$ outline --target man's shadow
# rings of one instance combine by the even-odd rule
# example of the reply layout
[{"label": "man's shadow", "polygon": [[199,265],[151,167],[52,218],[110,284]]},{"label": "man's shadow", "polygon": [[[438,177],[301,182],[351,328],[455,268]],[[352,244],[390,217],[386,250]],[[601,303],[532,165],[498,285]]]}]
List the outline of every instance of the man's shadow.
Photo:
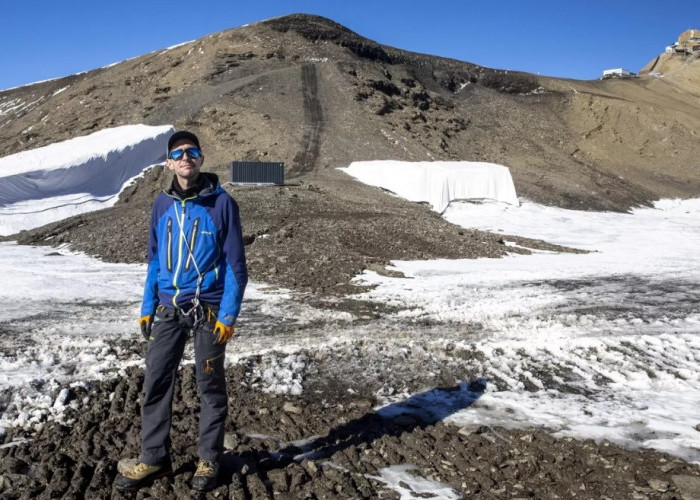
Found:
[{"label": "man's shadow", "polygon": [[327,458],[339,451],[364,443],[368,444],[386,435],[397,436],[415,429],[427,427],[443,420],[455,413],[467,408],[480,398],[486,388],[487,379],[480,378],[469,382],[461,382],[453,387],[432,389],[414,395],[404,400],[395,402],[331,429],[326,436],[319,437],[303,445],[293,444],[284,444],[278,451],[272,452],[266,451],[248,452],[238,456],[230,451],[225,454],[222,464],[222,473],[224,481],[229,480],[245,464],[255,464],[256,471],[263,472],[285,467],[293,462],[300,462],[305,459],[316,460]]}]

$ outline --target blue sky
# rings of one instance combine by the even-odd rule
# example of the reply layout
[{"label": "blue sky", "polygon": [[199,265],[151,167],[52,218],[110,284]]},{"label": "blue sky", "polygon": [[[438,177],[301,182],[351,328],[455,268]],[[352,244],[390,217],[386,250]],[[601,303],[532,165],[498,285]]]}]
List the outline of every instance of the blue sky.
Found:
[{"label": "blue sky", "polygon": [[466,0],[443,1],[383,0],[318,1],[314,0],[187,1],[141,1],[125,0],[108,2],[77,0],[57,1],[39,0],[10,2],[3,7],[4,22],[0,34],[1,58],[0,89],[88,70],[247,23],[296,12],[304,12],[326,16],[371,39],[400,48],[453,58],[495,68],[509,69],[577,79],[598,78],[604,68],[622,67],[637,71],[688,28],[700,28],[700,0],[674,4],[665,0],[543,0],[490,2]]}]

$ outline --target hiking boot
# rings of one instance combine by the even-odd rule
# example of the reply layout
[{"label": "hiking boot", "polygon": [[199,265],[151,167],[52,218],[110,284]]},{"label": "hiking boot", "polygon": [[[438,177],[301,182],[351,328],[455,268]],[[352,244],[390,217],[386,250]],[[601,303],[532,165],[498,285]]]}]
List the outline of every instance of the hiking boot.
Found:
[{"label": "hiking boot", "polygon": [[219,463],[201,459],[200,459],[197,465],[197,468],[192,481],[192,488],[199,491],[208,491],[212,489],[216,486],[219,469]]},{"label": "hiking boot", "polygon": [[163,477],[172,473],[172,467],[170,463],[155,465],[149,465],[139,461],[135,461],[123,460],[118,465],[119,473],[115,480],[115,487],[120,490],[128,490],[137,489],[149,483],[158,478]]}]

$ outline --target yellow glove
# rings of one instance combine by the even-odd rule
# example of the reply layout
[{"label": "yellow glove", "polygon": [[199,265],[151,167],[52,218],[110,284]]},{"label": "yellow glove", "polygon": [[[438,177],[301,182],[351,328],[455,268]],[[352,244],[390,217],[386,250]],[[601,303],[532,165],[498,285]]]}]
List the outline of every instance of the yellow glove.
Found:
[{"label": "yellow glove", "polygon": [[147,341],[150,340],[151,334],[151,329],[153,321],[153,315],[147,315],[140,318],[139,323],[141,330],[143,336]]},{"label": "yellow glove", "polygon": [[228,326],[217,320],[214,328],[213,332],[216,338],[215,343],[220,344],[226,343],[234,334],[234,326],[232,325]]}]

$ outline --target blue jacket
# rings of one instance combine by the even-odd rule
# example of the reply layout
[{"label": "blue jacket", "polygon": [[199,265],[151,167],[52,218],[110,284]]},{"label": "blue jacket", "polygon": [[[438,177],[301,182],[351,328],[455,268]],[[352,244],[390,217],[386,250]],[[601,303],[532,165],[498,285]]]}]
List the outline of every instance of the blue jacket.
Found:
[{"label": "blue jacket", "polygon": [[148,248],[148,268],[143,299],[141,316],[152,315],[159,304],[189,310],[195,297],[199,274],[203,277],[200,293],[200,302],[219,307],[218,320],[227,325],[233,325],[239,313],[242,299],[248,278],[238,206],[231,196],[220,186],[216,175],[202,172],[203,186],[197,195],[181,200],[171,188],[162,192],[156,199],[152,208]]}]

